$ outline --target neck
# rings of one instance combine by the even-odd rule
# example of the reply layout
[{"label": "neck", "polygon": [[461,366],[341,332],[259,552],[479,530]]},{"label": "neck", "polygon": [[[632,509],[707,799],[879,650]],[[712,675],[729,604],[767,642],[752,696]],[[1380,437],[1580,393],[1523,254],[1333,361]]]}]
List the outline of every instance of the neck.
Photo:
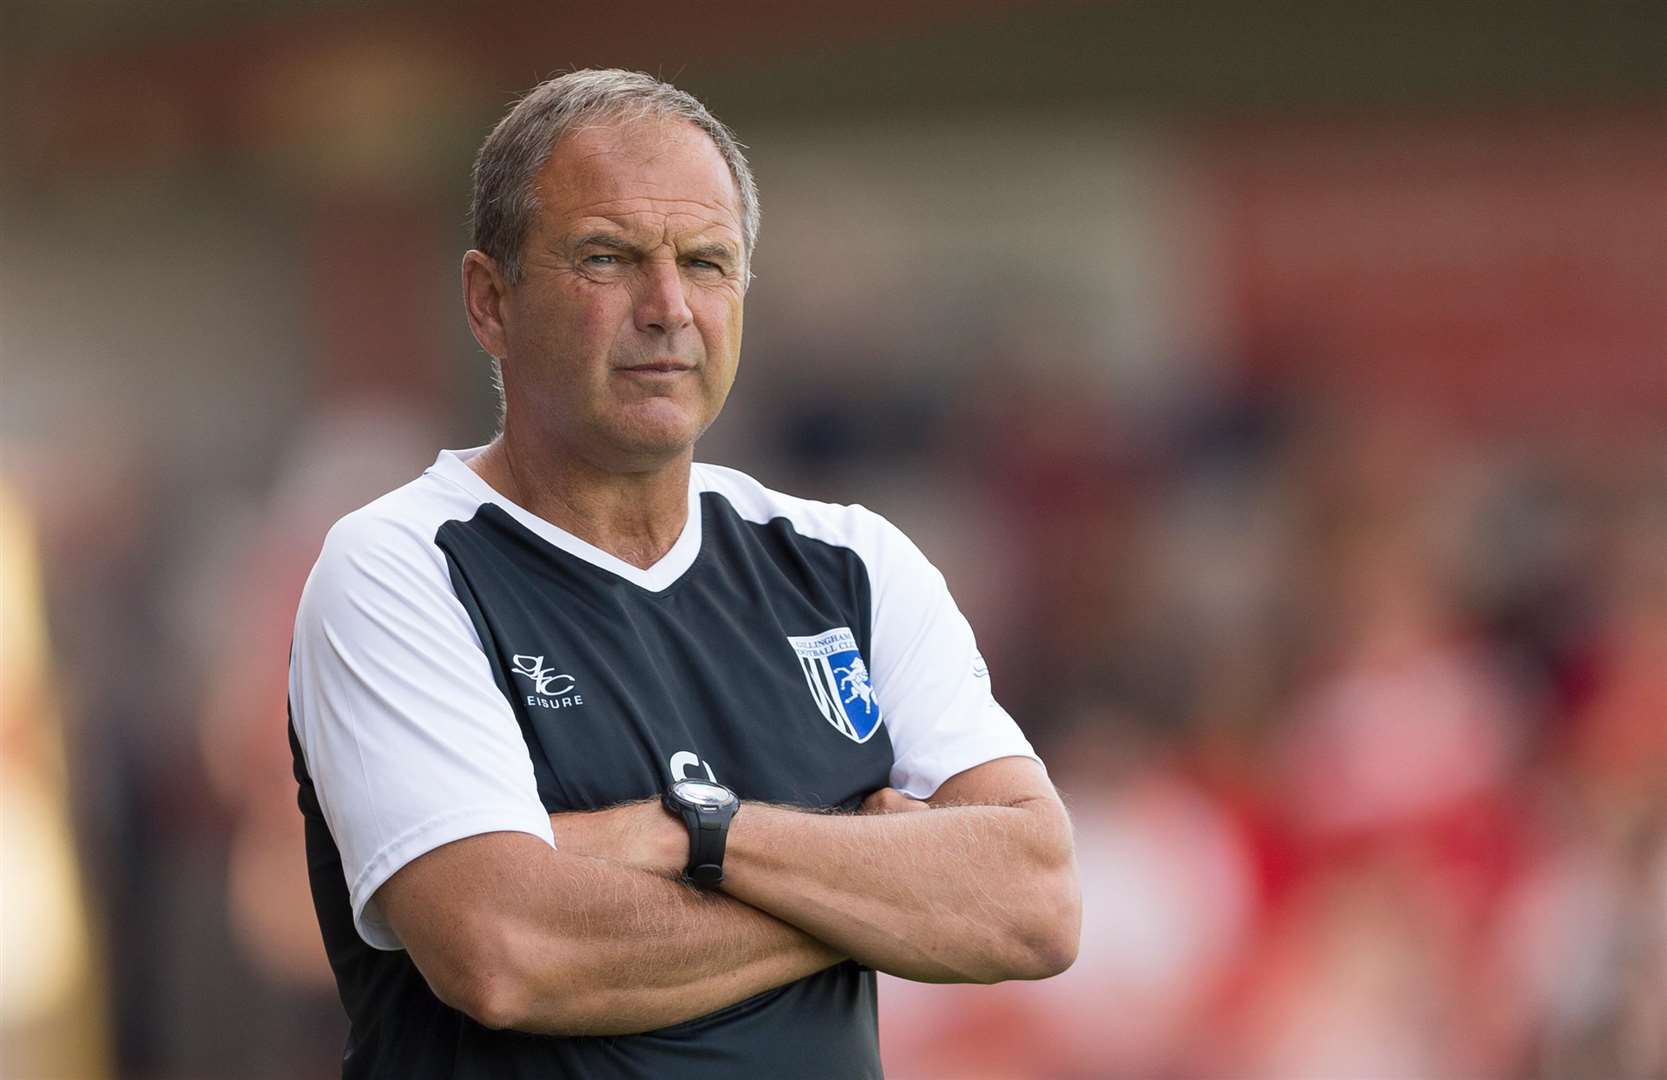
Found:
[{"label": "neck", "polygon": [[468,463],[473,470],[505,497],[565,531],[633,566],[645,569],[659,561],[675,543],[687,522],[691,454],[651,471],[620,473],[599,469],[578,458],[565,455],[530,453],[502,434]]}]

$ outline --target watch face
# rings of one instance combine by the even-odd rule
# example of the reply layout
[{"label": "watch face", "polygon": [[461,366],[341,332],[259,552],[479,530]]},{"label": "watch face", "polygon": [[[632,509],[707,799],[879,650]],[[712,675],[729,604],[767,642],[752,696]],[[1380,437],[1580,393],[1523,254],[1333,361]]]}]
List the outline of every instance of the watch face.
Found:
[{"label": "watch face", "polygon": [[702,809],[720,809],[736,801],[734,794],[724,786],[699,780],[683,780],[674,785],[673,789],[677,797]]}]

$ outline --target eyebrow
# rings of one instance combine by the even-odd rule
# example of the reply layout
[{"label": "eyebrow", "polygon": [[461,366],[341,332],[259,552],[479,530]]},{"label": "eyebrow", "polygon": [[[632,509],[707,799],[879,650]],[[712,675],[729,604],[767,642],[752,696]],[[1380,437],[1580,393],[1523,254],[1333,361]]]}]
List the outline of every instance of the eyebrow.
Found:
[{"label": "eyebrow", "polygon": [[729,244],[719,241],[708,241],[697,244],[690,248],[684,253],[685,257],[712,260],[733,260],[735,256],[735,249]]},{"label": "eyebrow", "polygon": [[[609,250],[635,254],[639,251],[638,245],[616,234],[610,233],[591,233],[578,236],[572,242],[573,248],[598,247]],[[682,257],[713,260],[733,260],[737,257],[734,246],[722,241],[713,240],[698,243],[682,252]]]},{"label": "eyebrow", "polygon": [[591,247],[601,247],[618,251],[633,252],[637,250],[636,246],[623,238],[614,234],[602,233],[594,233],[580,236],[575,238],[572,243],[574,248]]}]

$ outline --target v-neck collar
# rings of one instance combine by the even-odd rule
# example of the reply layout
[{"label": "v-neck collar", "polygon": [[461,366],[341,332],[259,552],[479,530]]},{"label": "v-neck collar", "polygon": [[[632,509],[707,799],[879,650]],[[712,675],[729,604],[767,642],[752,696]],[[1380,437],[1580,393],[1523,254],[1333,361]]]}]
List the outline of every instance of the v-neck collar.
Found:
[{"label": "v-neck collar", "polygon": [[681,534],[664,556],[647,569],[634,566],[562,529],[507,498],[489,484],[469,466],[468,461],[484,450],[484,446],[463,450],[442,450],[429,471],[458,485],[480,502],[497,505],[530,531],[556,548],[648,591],[659,593],[678,580],[692,565],[700,551],[702,529],[699,496],[695,467],[690,470],[687,519]]}]

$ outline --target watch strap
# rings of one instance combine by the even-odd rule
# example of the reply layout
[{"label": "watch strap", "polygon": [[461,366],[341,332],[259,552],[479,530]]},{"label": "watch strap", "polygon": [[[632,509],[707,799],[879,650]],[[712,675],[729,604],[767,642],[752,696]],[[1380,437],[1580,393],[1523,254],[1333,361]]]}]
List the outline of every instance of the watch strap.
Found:
[{"label": "watch strap", "polygon": [[691,839],[690,856],[683,875],[687,880],[699,886],[710,888],[721,884],[724,875],[723,866],[729,821],[734,812],[732,808],[719,811],[703,812],[697,809],[687,810],[686,817]]}]

